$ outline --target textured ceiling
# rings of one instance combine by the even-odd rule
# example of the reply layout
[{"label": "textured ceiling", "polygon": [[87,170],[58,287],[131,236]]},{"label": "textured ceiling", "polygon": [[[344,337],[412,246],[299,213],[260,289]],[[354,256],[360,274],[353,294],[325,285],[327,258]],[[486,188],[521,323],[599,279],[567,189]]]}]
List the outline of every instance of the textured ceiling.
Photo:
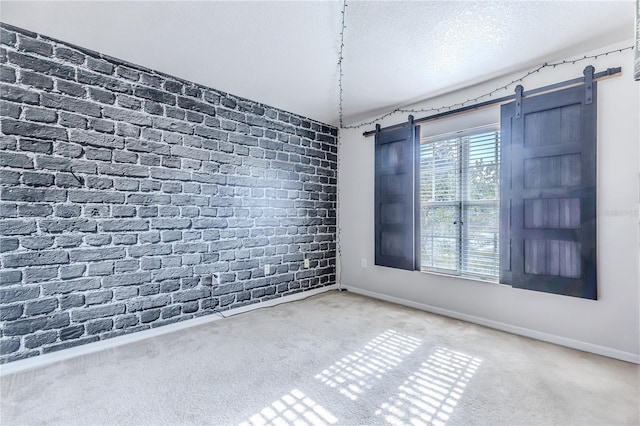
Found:
[{"label": "textured ceiling", "polygon": [[[338,124],[338,62],[342,1],[305,2],[218,2],[148,1],[126,2],[24,2],[2,1],[0,15],[2,21],[180,77],[332,124]],[[469,1],[349,1],[347,8],[344,59],[344,105],[345,123],[512,72],[521,70],[585,50],[632,38],[634,27],[634,0],[620,1]]]}]

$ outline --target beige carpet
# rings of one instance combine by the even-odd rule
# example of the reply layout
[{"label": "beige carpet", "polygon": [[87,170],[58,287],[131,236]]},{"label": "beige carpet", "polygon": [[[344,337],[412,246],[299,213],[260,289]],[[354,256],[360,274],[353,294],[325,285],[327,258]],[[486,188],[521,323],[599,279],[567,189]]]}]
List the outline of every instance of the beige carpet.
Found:
[{"label": "beige carpet", "polygon": [[519,425],[523,424],[586,425],[640,424],[639,366],[576,351],[347,293],[329,292],[305,300],[263,309],[30,371],[1,378],[1,425],[59,424],[64,425],[119,424],[306,424]]}]

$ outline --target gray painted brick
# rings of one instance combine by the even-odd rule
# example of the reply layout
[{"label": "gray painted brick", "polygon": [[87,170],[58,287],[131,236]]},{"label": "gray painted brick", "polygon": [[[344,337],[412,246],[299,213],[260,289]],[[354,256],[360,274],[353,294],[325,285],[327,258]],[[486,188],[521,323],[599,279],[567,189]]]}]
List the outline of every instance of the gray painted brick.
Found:
[{"label": "gray painted brick", "polygon": [[98,169],[99,173],[104,174],[120,176],[135,177],[149,177],[149,169],[146,167],[134,165],[124,164],[110,164],[98,163]]},{"label": "gray painted brick", "polygon": [[145,244],[147,245],[133,246],[129,247],[128,251],[130,256],[135,257],[148,256],[152,256],[167,255],[171,253],[172,249],[171,245],[165,244]]},{"label": "gray painted brick", "polygon": [[116,316],[115,323],[115,327],[116,329],[120,329],[134,326],[138,324],[138,319],[136,315],[131,314],[129,315],[125,315],[117,317]]},{"label": "gray painted brick", "polygon": [[52,174],[25,172],[22,178],[24,184],[30,186],[51,186],[54,184],[54,180],[55,176]]},{"label": "gray painted brick", "polygon": [[25,85],[30,86],[41,89],[50,90],[53,88],[53,79],[41,74],[23,70],[20,75],[20,82]]},{"label": "gray painted brick", "polygon": [[43,41],[37,40],[32,39],[34,38],[27,37],[20,34],[18,37],[18,50],[26,52],[34,53],[45,56],[53,56],[53,49],[51,45]]},{"label": "gray painted brick", "polygon": [[87,267],[83,264],[74,264],[72,265],[68,265],[60,267],[60,278],[64,280],[68,279],[77,278],[83,275]]},{"label": "gray painted brick", "polygon": [[102,191],[93,191],[71,190],[69,193],[69,201],[76,203],[113,203],[120,204],[124,203],[125,199],[125,195],[118,193],[114,193]]},{"label": "gray painted brick", "polygon": [[2,131],[4,134],[30,137],[43,139],[56,140],[67,140],[67,133],[65,129],[58,127],[30,122],[18,121],[4,117],[1,122]]},{"label": "gray painted brick", "polygon": [[80,218],[80,219],[72,218],[74,219],[41,219],[39,223],[41,231],[49,233],[59,233],[76,231],[85,232],[95,232],[97,226],[95,221]]},{"label": "gray painted brick", "polygon": [[34,267],[24,270],[24,279],[25,283],[39,283],[43,281],[47,281],[56,278],[58,275],[58,267],[54,267],[32,268]]},{"label": "gray painted brick", "polygon": [[[51,154],[53,150],[53,143],[49,141],[35,140],[26,139],[22,139],[21,138],[19,148],[24,151],[29,151],[38,153]],[[56,113],[45,110],[26,109],[25,114],[31,111],[43,117],[50,114],[51,121],[56,121]]]},{"label": "gray painted brick", "polygon": [[[156,281],[161,281],[167,279],[174,279],[178,278],[189,277],[193,275],[193,271],[191,267],[173,267],[175,268],[167,267],[163,267],[162,269],[153,272],[153,279]],[[182,260],[178,258],[177,260]]]},{"label": "gray painted brick", "polygon": [[127,205],[124,205],[120,206],[113,206],[112,211],[112,215],[115,217],[132,217],[136,215],[136,208],[133,206]]},{"label": "gray painted brick", "polygon": [[0,221],[0,235],[8,236],[11,235],[28,235],[36,231],[36,224],[34,221],[16,220],[7,219]]},{"label": "gray painted brick", "polygon": [[2,338],[0,341],[0,355],[5,355],[10,354],[15,352],[19,349],[20,345],[20,338]]},{"label": "gray painted brick", "polygon": [[123,314],[125,311],[125,305],[121,303],[117,303],[119,304],[104,305],[93,307],[89,307],[81,310],[77,310],[72,312],[71,316],[74,321],[85,321],[98,318],[112,317],[119,314]]},{"label": "gray painted brick", "polygon": [[[36,156],[36,164],[39,169],[55,170],[64,171],[71,171],[71,161],[67,158],[60,158],[45,156]],[[63,200],[56,200],[59,201],[65,201]],[[51,201],[50,199],[46,201]]]},{"label": "gray painted brick", "polygon": [[140,269],[140,264],[139,260],[135,259],[128,259],[124,260],[116,261],[115,266],[115,270],[117,273],[124,272],[136,271]]},{"label": "gray painted brick", "polygon": [[80,115],[69,113],[62,111],[59,114],[60,119],[59,121],[62,126],[67,127],[82,129],[86,129],[88,120]]},{"label": "gray painted brick", "polygon": [[[14,118],[16,119],[20,117],[22,109],[21,106],[10,102],[0,101],[0,113],[4,116]],[[4,68],[0,68],[0,78],[4,78],[3,69]]]},{"label": "gray painted brick", "polygon": [[131,151],[142,152],[151,152],[162,155],[168,155],[171,151],[169,146],[165,144],[157,143],[151,141],[134,139],[127,139],[126,144],[126,148]]},{"label": "gray painted brick", "polygon": [[63,248],[71,248],[80,246],[82,243],[82,235],[72,234],[64,234],[56,237],[56,246]]},{"label": "gray painted brick", "polygon": [[80,294],[68,294],[60,297],[60,308],[65,310],[70,308],[83,306],[85,304],[84,299],[85,299],[84,295]]},{"label": "gray painted brick", "polygon": [[165,306],[171,303],[171,296],[166,294],[143,298],[138,298],[127,302],[127,312],[134,312],[156,308],[160,307]]},{"label": "gray painted brick", "polygon": [[0,29],[0,43],[10,46],[15,46],[17,38],[15,33],[10,31],[3,27],[1,28]]},{"label": "gray painted brick", "polygon": [[17,205],[13,204],[0,204],[0,217],[17,217],[18,213]]},{"label": "gray painted brick", "polygon": [[137,243],[138,239],[137,235],[135,234],[114,234],[113,237],[113,244],[116,245],[132,245]]},{"label": "gray painted brick", "polygon": [[29,169],[33,169],[34,167],[32,158],[26,155],[17,153],[9,152],[3,152],[0,158],[0,166],[4,166],[6,167],[10,166],[20,168]]},{"label": "gray painted brick", "polygon": [[92,70],[105,74],[112,74],[114,70],[114,66],[110,63],[104,60],[98,59],[91,57],[87,57],[87,67]]},{"label": "gray painted brick", "polygon": [[180,315],[181,311],[181,307],[178,305],[171,305],[173,306],[168,306],[161,309],[161,315],[163,319],[172,318],[177,316]]},{"label": "gray painted brick", "polygon": [[111,301],[113,297],[113,292],[110,290],[101,290],[103,291],[98,291],[86,293],[85,300],[86,305],[93,305],[105,303]]},{"label": "gray painted brick", "polygon": [[141,267],[143,270],[147,270],[160,269],[161,265],[161,260],[158,258],[143,258],[141,261]]},{"label": "gray painted brick", "polygon": [[63,60],[77,64],[82,64],[85,60],[85,56],[79,52],[65,47],[56,47],[55,52],[55,56]]},{"label": "gray painted brick", "polygon": [[108,133],[112,134],[115,133],[115,123],[111,121],[99,119],[90,119],[90,127],[94,130],[98,132],[104,133]]},{"label": "gray painted brick", "polygon": [[86,89],[83,86],[76,83],[64,80],[56,80],[56,88],[62,93],[76,97],[84,97],[86,93]]},{"label": "gray painted brick", "polygon": [[173,94],[151,88],[138,86],[134,90],[134,95],[140,97],[154,101],[171,105],[176,105],[176,96]]},{"label": "gray painted brick", "polygon": [[136,163],[138,159],[138,155],[134,153],[124,151],[116,150],[113,154],[113,159],[115,162],[128,163]]},{"label": "gray painted brick", "polygon": [[120,274],[103,278],[103,287],[115,287],[135,285],[139,285],[145,283],[151,282],[151,274],[147,272],[138,272],[140,273]]},{"label": "gray painted brick", "polygon": [[58,331],[47,331],[25,336],[25,347],[31,349],[41,347],[41,346],[55,342],[58,338]]},{"label": "gray painted brick", "polygon": [[113,329],[114,323],[112,319],[101,319],[87,322],[85,326],[87,334],[92,335],[102,333],[109,331]]},{"label": "gray painted brick", "polygon": [[58,300],[55,298],[47,298],[45,299],[40,299],[26,303],[25,306],[25,315],[30,316],[34,316],[43,314],[47,314],[55,310],[58,306]]},{"label": "gray painted brick", "polygon": [[2,99],[29,104],[34,104],[34,105],[39,103],[40,97],[37,92],[19,87],[14,86],[7,84],[0,84],[0,98]]},{"label": "gray painted brick", "polygon": [[[116,220],[109,220],[103,221],[101,227],[104,232],[111,232],[134,231],[145,231],[149,229],[149,224],[147,220],[139,219],[120,219]],[[119,207],[125,207],[124,205]]]},{"label": "gray painted brick", "polygon": [[41,96],[41,104],[46,107],[73,112],[84,115],[94,117],[101,117],[101,109],[99,104],[79,99],[74,97],[70,97],[53,93],[43,93]]},{"label": "gray painted brick", "polygon": [[66,327],[60,330],[60,340],[64,341],[67,340],[76,339],[83,335],[85,330],[84,329],[84,325],[76,325],[74,326]]},{"label": "gray painted brick", "polygon": [[88,188],[99,189],[108,189],[113,187],[114,183],[112,179],[102,177],[88,176],[86,179],[86,185]]},{"label": "gray painted brick", "polygon": [[0,238],[0,253],[3,253],[12,251],[16,250],[19,246],[19,240],[14,238]]},{"label": "gray painted brick", "polygon": [[[24,108],[24,116],[25,120],[30,121],[34,121],[46,123],[55,123],[57,120],[57,112],[53,110],[41,108]],[[51,153],[51,148],[47,151],[34,151],[37,152],[45,152],[49,154]],[[21,149],[25,149],[21,144]],[[26,149],[32,151],[32,149]],[[49,142],[49,146],[51,145]]]},{"label": "gray painted brick", "polygon": [[19,283],[22,281],[22,272],[19,270],[0,270],[0,285],[9,285]]},{"label": "gray painted brick", "polygon": [[19,336],[33,333],[39,330],[44,329],[47,325],[47,318],[35,318],[33,319],[25,319],[9,322],[5,327],[4,332],[6,336]]},{"label": "gray painted brick", "polygon": [[2,188],[0,191],[0,198],[3,200],[12,201],[35,202],[62,202],[66,200],[66,196],[67,194],[65,190],[47,189],[18,188],[20,187],[13,188]]},{"label": "gray painted brick", "polygon": [[55,185],[59,187],[65,188],[80,187],[84,185],[84,181],[77,179],[75,175],[64,173],[57,173],[55,177]]},{"label": "gray painted brick", "polygon": [[118,75],[132,81],[138,81],[140,77],[140,73],[136,70],[125,66],[118,66],[116,71],[117,75]]},{"label": "gray painted brick", "polygon": [[114,262],[94,262],[89,264],[88,273],[89,276],[105,276],[113,274],[114,270]]},{"label": "gray painted brick", "polygon": [[116,136],[79,130],[75,129],[71,129],[69,135],[69,141],[77,143],[100,147],[120,149],[124,148],[124,139],[120,137]]},{"label": "gray painted brick", "polygon": [[151,310],[143,311],[140,315],[140,321],[143,323],[147,323],[152,322],[156,320],[160,317],[161,310],[159,309],[155,309]]},{"label": "gray painted brick", "polygon": [[86,249],[70,250],[69,255],[70,259],[74,262],[99,261],[113,259],[119,259],[125,257],[125,252],[124,248],[115,247],[113,248],[91,249]]},{"label": "gray painted brick", "polygon": [[0,321],[11,321],[17,319],[21,317],[23,312],[23,305],[21,304],[9,305],[3,304],[2,309],[0,309]]},{"label": "gray painted brick", "polygon": [[81,69],[77,69],[77,81],[86,84],[102,87],[113,92],[128,93],[132,93],[132,88],[130,84],[117,79],[108,77],[104,75],[97,74]]},{"label": "gray painted brick", "polygon": [[47,283],[43,284],[43,295],[64,294],[100,288],[100,278],[81,278],[79,279],[71,280]]},{"label": "gray painted brick", "polygon": [[38,251],[40,252],[15,254],[8,254],[4,256],[4,266],[14,268],[29,266],[61,264],[69,263],[69,254],[63,251]]},{"label": "gray painted brick", "polygon": [[141,126],[152,126],[152,119],[149,115],[133,111],[116,108],[108,107],[104,106],[103,109],[103,117],[112,119],[115,121],[121,121]]}]

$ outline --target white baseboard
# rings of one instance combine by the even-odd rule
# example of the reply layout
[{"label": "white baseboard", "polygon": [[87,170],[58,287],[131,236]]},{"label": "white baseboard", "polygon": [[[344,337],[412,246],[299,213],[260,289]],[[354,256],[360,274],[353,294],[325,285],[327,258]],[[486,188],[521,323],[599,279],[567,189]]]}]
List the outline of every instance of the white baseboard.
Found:
[{"label": "white baseboard", "polygon": [[[223,319],[221,315],[214,313],[211,314],[163,326],[120,336],[50,353],[8,363],[0,366],[0,377],[7,375],[38,368],[73,358],[109,349],[173,332]],[[329,291],[338,289],[338,285],[334,284],[323,287],[309,290],[258,303],[223,311],[224,318],[258,309],[298,300]]]},{"label": "white baseboard", "polygon": [[572,339],[513,325],[445,309],[403,299],[346,285],[342,285],[342,287],[354,293],[410,307],[444,316],[469,322],[495,329],[563,346],[636,364],[640,364],[640,355]]}]

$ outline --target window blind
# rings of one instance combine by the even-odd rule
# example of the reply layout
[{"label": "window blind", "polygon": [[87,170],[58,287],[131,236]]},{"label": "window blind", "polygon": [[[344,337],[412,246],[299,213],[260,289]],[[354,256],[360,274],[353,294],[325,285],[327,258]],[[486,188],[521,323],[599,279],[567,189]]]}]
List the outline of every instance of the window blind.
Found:
[{"label": "window blind", "polygon": [[492,280],[497,280],[499,265],[499,187],[500,133],[496,124],[445,135],[422,137],[420,148],[420,189],[421,269]]}]

